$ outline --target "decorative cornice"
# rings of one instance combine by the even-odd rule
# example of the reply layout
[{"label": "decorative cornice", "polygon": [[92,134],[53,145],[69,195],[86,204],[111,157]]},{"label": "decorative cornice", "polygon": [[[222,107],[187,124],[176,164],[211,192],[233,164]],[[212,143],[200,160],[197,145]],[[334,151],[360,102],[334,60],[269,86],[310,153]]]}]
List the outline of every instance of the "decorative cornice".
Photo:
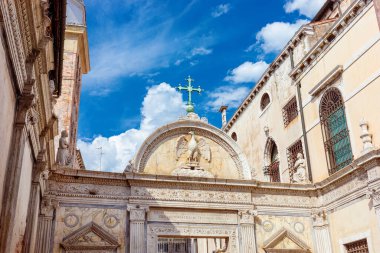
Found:
[{"label": "decorative cornice", "polygon": [[323,36],[304,57],[294,68],[290,73],[290,76],[295,80],[299,78],[301,74],[307,70],[317,58],[319,56],[327,49],[330,45],[346,28],[364,9],[365,6],[370,4],[373,1],[359,0],[355,0],[351,5],[339,19],[335,23]]}]

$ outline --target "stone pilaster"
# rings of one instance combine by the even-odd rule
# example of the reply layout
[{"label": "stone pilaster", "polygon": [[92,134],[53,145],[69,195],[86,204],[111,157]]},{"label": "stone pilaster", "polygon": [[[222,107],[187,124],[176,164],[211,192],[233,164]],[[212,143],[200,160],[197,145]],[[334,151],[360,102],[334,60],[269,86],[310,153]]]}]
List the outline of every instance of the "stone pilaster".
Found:
[{"label": "stone pilaster", "polygon": [[239,212],[239,215],[240,231],[239,231],[241,239],[241,251],[239,252],[246,253],[255,253],[257,252],[256,245],[255,224],[254,225],[255,216],[257,216],[257,211],[253,210],[249,210],[247,211],[243,211]]},{"label": "stone pilaster", "polygon": [[130,216],[130,253],[146,253],[146,233],[145,229],[146,213],[148,210],[148,208],[134,207],[129,207],[128,210],[130,213],[129,218]]},{"label": "stone pilaster", "polygon": [[20,185],[21,172],[22,168],[25,145],[27,141],[27,132],[26,128],[28,112],[34,101],[34,96],[31,91],[34,81],[24,87],[24,89],[28,90],[18,101],[18,106],[12,138],[12,144],[10,148],[12,151],[8,160],[8,164],[5,179],[4,188],[7,189],[7,194],[5,194],[3,199],[1,217],[7,217],[5,218],[1,218],[0,245],[0,252],[9,252],[13,251],[11,248],[12,233],[15,225],[16,210]]},{"label": "stone pilaster", "polygon": [[375,11],[378,23],[379,28],[380,30],[380,0],[374,0],[374,3]]},{"label": "stone pilaster", "polygon": [[325,211],[314,211],[312,216],[313,218],[313,230],[316,253],[333,253],[328,223],[327,218]]},{"label": "stone pilaster", "polygon": [[58,204],[55,200],[51,199],[44,199],[41,204],[41,210],[40,214],[38,218],[38,230],[35,251],[35,253],[50,253],[52,240],[53,238],[53,220],[55,212],[56,207],[57,208]]}]

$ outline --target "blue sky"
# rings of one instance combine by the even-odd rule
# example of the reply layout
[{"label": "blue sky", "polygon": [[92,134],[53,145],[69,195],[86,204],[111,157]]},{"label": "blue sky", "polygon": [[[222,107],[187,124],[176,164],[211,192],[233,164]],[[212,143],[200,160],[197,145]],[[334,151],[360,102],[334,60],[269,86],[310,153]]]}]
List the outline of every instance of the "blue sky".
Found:
[{"label": "blue sky", "polygon": [[221,104],[229,105],[229,117],[255,84],[268,65],[297,30],[311,18],[325,0],[269,0],[265,1],[251,0],[222,1],[212,0],[159,0],[93,0],[85,1],[86,7],[91,70],[83,79],[80,108],[78,146],[82,151],[87,169],[94,170],[99,169],[100,146],[103,150],[102,170],[113,171],[122,171],[141,143],[154,129],[177,118],[185,112],[183,105],[187,98],[173,88],[180,84],[186,84],[185,78],[189,75],[206,91],[200,95],[193,95],[197,114],[208,118],[210,123],[218,127],[221,125],[218,109]]}]

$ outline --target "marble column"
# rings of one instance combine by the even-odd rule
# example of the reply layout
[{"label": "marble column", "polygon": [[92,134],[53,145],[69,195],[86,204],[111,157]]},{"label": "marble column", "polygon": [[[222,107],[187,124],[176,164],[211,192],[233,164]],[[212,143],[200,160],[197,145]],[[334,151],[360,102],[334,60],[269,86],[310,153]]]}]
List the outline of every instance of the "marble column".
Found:
[{"label": "marble column", "polygon": [[146,213],[148,210],[147,208],[135,207],[129,207],[128,210],[130,213],[129,218],[130,216],[130,253],[146,253],[146,234],[145,227]]},{"label": "marble column", "polygon": [[247,211],[243,211],[239,212],[240,231],[239,231],[241,239],[241,247],[240,252],[243,253],[256,253],[257,251],[256,245],[255,226],[254,222],[255,218],[256,215],[257,217],[257,212],[254,210],[249,210]]},{"label": "marble column", "polygon": [[324,211],[318,211],[313,213],[313,230],[316,253],[333,253],[332,248],[331,240],[330,236],[329,227],[326,214]]},{"label": "marble column", "polygon": [[56,209],[58,205],[56,201],[52,199],[43,199],[41,206],[41,210],[40,214],[38,218],[38,230],[36,244],[35,249],[35,253],[51,253],[52,240],[54,235],[53,226],[53,220]]}]

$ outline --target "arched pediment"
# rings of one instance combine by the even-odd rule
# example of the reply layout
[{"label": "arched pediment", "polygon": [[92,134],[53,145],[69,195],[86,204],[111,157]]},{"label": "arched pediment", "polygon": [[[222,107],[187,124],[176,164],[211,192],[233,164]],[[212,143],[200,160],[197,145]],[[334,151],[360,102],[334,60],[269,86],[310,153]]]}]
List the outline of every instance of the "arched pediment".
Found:
[{"label": "arched pediment", "polygon": [[[175,172],[180,167],[190,163],[189,158],[188,144],[191,140],[191,131],[195,137],[194,138],[198,145],[198,157],[195,162],[199,162],[199,166],[203,171],[199,176],[223,178],[246,179],[252,179],[252,174],[245,156],[232,138],[219,129],[199,119],[190,119],[186,118],[164,126],[159,128],[146,139],[138,151],[134,159],[133,164],[134,171],[141,173],[171,175],[176,175]],[[194,176],[193,172],[190,171],[186,176]],[[209,157],[204,152],[210,151]],[[197,171],[196,164],[192,170]],[[181,148],[186,149],[181,152]],[[212,176],[207,176],[210,172]]]}]

